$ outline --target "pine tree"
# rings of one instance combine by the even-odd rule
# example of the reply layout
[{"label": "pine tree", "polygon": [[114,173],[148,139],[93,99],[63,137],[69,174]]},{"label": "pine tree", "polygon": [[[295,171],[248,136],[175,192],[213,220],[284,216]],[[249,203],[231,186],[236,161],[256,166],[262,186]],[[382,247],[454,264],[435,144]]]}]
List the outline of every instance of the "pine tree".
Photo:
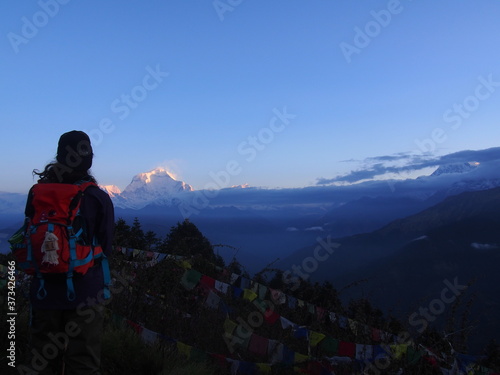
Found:
[{"label": "pine tree", "polygon": [[187,219],[181,223],[177,223],[177,225],[171,228],[171,230],[167,237],[163,248],[169,253],[177,255],[187,255],[189,256],[198,255],[210,260],[214,260],[214,254],[212,245],[209,241],[199,230],[196,226]]},{"label": "pine tree", "polygon": [[269,284],[269,287],[275,289],[283,289],[284,285],[283,278],[283,271],[280,270],[276,270],[275,273],[274,277],[271,280]]},{"label": "pine tree", "polygon": [[156,235],[156,233],[152,231],[148,231],[144,236],[144,250],[149,251],[155,250],[158,246],[159,240]]},{"label": "pine tree", "polygon": [[129,246],[135,249],[144,249],[146,245],[145,236],[140,222],[138,218],[136,216],[132,225],[130,229],[130,244]]},{"label": "pine tree", "polygon": [[114,238],[114,244],[117,246],[122,246],[126,247],[130,246],[130,242],[131,236],[130,231],[130,227],[126,222],[124,219],[120,218],[116,221],[115,225]]}]

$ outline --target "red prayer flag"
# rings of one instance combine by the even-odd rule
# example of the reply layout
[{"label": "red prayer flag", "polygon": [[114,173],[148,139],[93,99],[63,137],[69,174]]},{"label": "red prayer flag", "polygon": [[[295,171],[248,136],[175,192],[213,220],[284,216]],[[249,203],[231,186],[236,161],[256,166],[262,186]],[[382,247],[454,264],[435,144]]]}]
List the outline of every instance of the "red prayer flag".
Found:
[{"label": "red prayer flag", "polygon": [[249,351],[253,353],[263,357],[267,356],[267,352],[269,340],[267,338],[254,334],[252,334],[250,340],[248,348]]},{"label": "red prayer flag", "polygon": [[344,356],[353,358],[355,357],[356,349],[355,343],[341,341],[339,344],[338,351],[338,356]]},{"label": "red prayer flag", "polygon": [[280,318],[280,316],[276,311],[269,309],[267,309],[264,315],[264,319],[267,320],[265,321],[272,325]]},{"label": "red prayer flag", "polygon": [[201,284],[212,289],[216,288],[215,287],[215,279],[212,278],[208,276],[204,275],[203,274],[200,280],[200,284]]},{"label": "red prayer flag", "polygon": [[136,323],[130,320],[127,320],[127,324],[138,334],[141,334],[143,329],[143,327]]},{"label": "red prayer flag", "polygon": [[373,328],[372,329],[372,337],[373,341],[380,342],[381,340],[381,331],[379,329]]}]

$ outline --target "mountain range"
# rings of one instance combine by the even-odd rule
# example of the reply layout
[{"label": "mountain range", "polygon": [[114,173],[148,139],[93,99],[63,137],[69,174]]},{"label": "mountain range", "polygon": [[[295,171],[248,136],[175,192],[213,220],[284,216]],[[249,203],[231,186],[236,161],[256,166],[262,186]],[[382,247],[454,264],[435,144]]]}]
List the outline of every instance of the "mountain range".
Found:
[{"label": "mountain range", "polygon": [[[300,275],[315,281],[329,281],[339,289],[342,298],[346,303],[351,299],[366,298],[384,311],[390,311],[399,318],[405,319],[408,325],[420,330],[432,323],[451,334],[455,332],[471,334],[467,344],[474,349],[482,348],[490,340],[500,338],[500,271],[500,188],[468,192],[449,197],[437,204],[416,214],[395,220],[375,231],[340,238],[322,239],[323,243],[337,244],[328,256],[316,257],[318,244],[301,249],[279,262],[276,266],[296,276]],[[464,290],[457,299],[457,305],[443,303],[443,292],[450,282]],[[429,311],[435,312],[426,320]],[[305,272],[308,268],[314,269],[311,273]]]},{"label": "mountain range", "polygon": [[[160,168],[134,176],[128,186],[122,191],[116,186],[100,186],[110,194],[115,207],[115,216],[131,222],[136,217],[140,218],[145,230],[152,230],[162,236],[169,232],[170,227],[185,219],[193,221],[213,243],[229,245],[220,253],[228,261],[234,254],[229,248],[237,248],[237,256],[252,274],[270,262],[287,256],[296,250],[313,243],[318,235],[338,237],[373,231],[393,220],[416,213],[437,203],[449,196],[465,191],[481,190],[500,185],[500,179],[491,177],[498,166],[491,163],[452,163],[439,166],[433,174],[415,179],[385,180],[376,180],[346,185],[312,186],[300,188],[271,189],[255,187],[236,187],[217,190],[194,190],[189,184],[175,179],[167,170]],[[22,222],[25,194],[0,193],[0,236],[6,237]],[[0,251],[7,251],[6,241],[0,238]]]}]

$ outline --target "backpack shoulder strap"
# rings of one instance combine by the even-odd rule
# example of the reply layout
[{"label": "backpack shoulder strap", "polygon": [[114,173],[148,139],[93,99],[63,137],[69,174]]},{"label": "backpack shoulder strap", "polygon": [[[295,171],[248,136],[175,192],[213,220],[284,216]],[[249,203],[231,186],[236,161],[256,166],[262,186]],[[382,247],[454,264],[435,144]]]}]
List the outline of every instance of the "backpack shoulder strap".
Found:
[{"label": "backpack shoulder strap", "polygon": [[70,210],[73,210],[79,206],[81,199],[88,188],[93,186],[98,187],[96,183],[88,181],[84,182],[73,184],[79,188],[79,189],[77,193],[74,197],[72,203],[71,201]]},{"label": "backpack shoulder strap", "polygon": [[25,217],[28,218],[32,218],[34,213],[34,208],[32,204],[33,196],[33,190],[35,185],[33,185],[30,189],[28,193],[27,198],[25,209]]},{"label": "backpack shoulder strap", "polygon": [[89,181],[80,181],[82,182],[78,182],[74,185],[76,185],[80,186],[81,190],[83,191],[87,189],[89,187],[93,186],[98,187],[98,186],[95,182]]},{"label": "backpack shoulder strap", "polygon": [[[103,296],[105,300],[111,298],[110,289],[111,282],[111,278],[109,264],[107,257],[102,250],[97,254],[95,254],[94,259],[100,259],[103,274],[104,282]],[[83,182],[79,184],[82,194],[90,187],[94,187],[99,188],[97,184],[93,182],[87,181],[88,182]],[[92,241],[92,246],[100,246],[95,244],[95,237]]]}]

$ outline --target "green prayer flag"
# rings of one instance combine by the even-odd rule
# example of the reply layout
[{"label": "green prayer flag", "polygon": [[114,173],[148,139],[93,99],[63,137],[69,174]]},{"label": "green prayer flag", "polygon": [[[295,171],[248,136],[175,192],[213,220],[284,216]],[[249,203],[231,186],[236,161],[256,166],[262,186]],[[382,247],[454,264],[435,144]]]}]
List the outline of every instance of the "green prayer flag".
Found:
[{"label": "green prayer flag", "polygon": [[337,355],[338,352],[339,340],[336,339],[332,337],[326,337],[320,344],[319,346],[321,351],[327,356],[333,356]]},{"label": "green prayer flag", "polygon": [[187,289],[190,290],[194,288],[199,282],[202,276],[203,275],[199,272],[194,270],[186,270],[181,280],[181,284]]}]

